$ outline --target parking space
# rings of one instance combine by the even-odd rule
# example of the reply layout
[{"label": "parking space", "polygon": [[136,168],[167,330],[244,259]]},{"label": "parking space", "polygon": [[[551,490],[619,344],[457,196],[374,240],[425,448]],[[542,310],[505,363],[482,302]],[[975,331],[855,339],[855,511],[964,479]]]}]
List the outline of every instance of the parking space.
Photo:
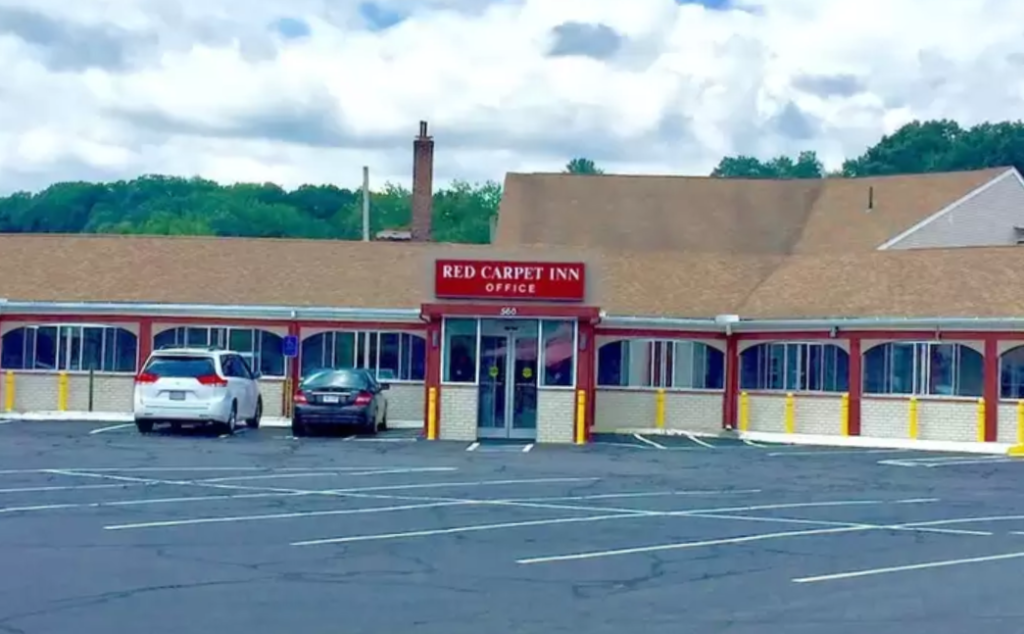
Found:
[{"label": "parking space", "polygon": [[121,631],[175,632],[244,631],[257,634],[295,630],[310,632],[379,632],[408,630],[441,634],[500,631],[678,632],[682,623],[702,632],[861,632],[867,622],[875,632],[964,632],[973,623],[959,606],[972,605],[971,618],[1010,632],[1021,610],[1010,588],[1024,554],[1024,495],[1018,489],[1018,462],[965,463],[956,469],[910,468],[887,462],[960,457],[756,445],[702,438],[599,438],[588,447],[486,443],[469,452],[465,443],[415,443],[416,433],[402,430],[373,437],[291,438],[287,429],[261,429],[226,438],[187,434],[139,435],[132,430],[91,433],[95,424],[9,423],[0,432],[0,556],[8,573],[0,576],[0,631]]}]

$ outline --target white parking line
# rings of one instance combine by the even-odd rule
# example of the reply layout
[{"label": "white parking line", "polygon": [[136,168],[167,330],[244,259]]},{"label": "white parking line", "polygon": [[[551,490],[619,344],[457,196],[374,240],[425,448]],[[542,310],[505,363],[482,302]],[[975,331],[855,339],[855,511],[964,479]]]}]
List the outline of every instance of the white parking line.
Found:
[{"label": "white parking line", "polygon": [[667,544],[611,550],[586,552],[564,555],[519,559],[516,563],[524,565],[557,562],[572,561],[657,552],[733,544],[738,544],[786,538],[871,530],[874,526],[866,525],[852,526],[748,535],[739,537]]},{"label": "white parking line", "polygon": [[125,423],[116,425],[99,428],[89,431],[90,435],[108,432],[135,426],[135,423]]},{"label": "white parking line", "polygon": [[450,467],[434,467],[432,468],[408,468],[386,469],[370,469],[363,471],[340,471],[336,472],[324,471],[317,471],[270,474],[251,476],[234,476],[196,480],[196,482],[209,482],[252,481],[264,479],[295,478],[324,477],[337,477],[341,476],[348,477],[388,475],[397,474],[451,472],[457,469]]},{"label": "white parking line", "polygon": [[902,572],[947,567],[1014,559],[1024,558],[1024,551],[1005,554],[961,559],[937,561],[917,564],[871,569],[817,576],[791,579],[795,583],[812,583]]},{"label": "white parking line", "polygon": [[121,484],[101,484],[85,485],[45,486],[25,487],[0,489],[0,494],[7,493],[22,493],[35,492],[58,491],[88,490],[93,489],[110,489],[114,488],[121,489],[132,486],[140,486],[137,484],[123,483]]},{"label": "white parking line", "polygon": [[475,451],[479,448],[480,444],[479,442],[473,442],[473,443],[469,445],[466,449],[467,452],[470,452]]},{"label": "white parking line", "polygon": [[692,433],[686,432],[688,433],[683,434],[691,441],[706,448],[715,449],[715,446],[700,439]]},{"label": "white parking line", "polygon": [[820,456],[843,455],[860,455],[900,453],[906,453],[910,450],[902,449],[878,449],[856,450],[826,450],[815,451],[788,451],[774,452],[768,453],[769,457],[796,456]]},{"label": "white parking line", "polygon": [[678,496],[719,495],[754,494],[762,492],[762,489],[736,489],[734,490],[713,490],[671,491],[617,493],[551,497],[525,498],[514,499],[509,501],[535,502],[552,501],[581,501],[586,500],[640,498],[653,497]]},{"label": "white parking line", "polygon": [[623,514],[604,515],[537,520],[461,526],[438,529],[382,534],[360,535],[293,542],[291,546],[307,546],[384,540],[454,534],[503,529],[509,529],[533,526],[544,526],[558,524],[579,523],[628,518]]},{"label": "white parking line", "polygon": [[634,433],[633,437],[638,440],[657,449],[664,449],[667,448],[663,445],[647,438],[638,433]]},{"label": "white parking line", "polygon": [[529,452],[533,449],[534,445],[533,443],[525,445],[522,449],[523,454],[524,453],[528,453]]},{"label": "white parking line", "polygon": [[191,525],[221,523],[235,523],[251,521],[259,521],[345,515],[371,514],[462,505],[462,502],[434,502],[428,503],[402,505],[385,507],[371,507],[351,509],[340,509],[317,511],[295,512],[238,516],[194,518],[181,520],[172,520],[103,526],[105,530],[116,530],[139,529],[161,527],[173,527]]}]

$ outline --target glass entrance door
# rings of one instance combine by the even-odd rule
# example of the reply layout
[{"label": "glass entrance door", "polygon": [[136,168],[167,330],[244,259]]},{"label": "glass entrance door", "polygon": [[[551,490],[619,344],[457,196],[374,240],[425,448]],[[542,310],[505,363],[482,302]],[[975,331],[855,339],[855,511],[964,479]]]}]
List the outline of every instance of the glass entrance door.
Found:
[{"label": "glass entrance door", "polygon": [[537,416],[538,354],[539,349],[537,321],[529,320],[481,320],[480,368],[478,401],[478,436],[482,438],[505,438],[532,439],[536,437]]}]

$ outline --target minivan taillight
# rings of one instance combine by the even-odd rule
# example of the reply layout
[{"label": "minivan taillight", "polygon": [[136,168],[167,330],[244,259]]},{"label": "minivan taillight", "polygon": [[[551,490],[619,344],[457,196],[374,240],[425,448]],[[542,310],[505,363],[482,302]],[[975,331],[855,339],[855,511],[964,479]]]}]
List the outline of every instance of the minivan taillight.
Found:
[{"label": "minivan taillight", "polygon": [[306,395],[305,395],[303,391],[299,390],[295,394],[293,399],[294,403],[303,404],[308,404],[308,399]]},{"label": "minivan taillight", "polygon": [[197,381],[204,386],[217,387],[226,387],[228,384],[227,380],[215,375],[205,375],[203,376],[197,377]]},{"label": "minivan taillight", "polygon": [[155,383],[159,377],[154,374],[143,372],[138,375],[135,379],[135,384],[148,384]]},{"label": "minivan taillight", "polygon": [[362,406],[369,405],[371,402],[373,397],[371,393],[365,391],[361,391],[356,397],[354,401],[354,405]]}]

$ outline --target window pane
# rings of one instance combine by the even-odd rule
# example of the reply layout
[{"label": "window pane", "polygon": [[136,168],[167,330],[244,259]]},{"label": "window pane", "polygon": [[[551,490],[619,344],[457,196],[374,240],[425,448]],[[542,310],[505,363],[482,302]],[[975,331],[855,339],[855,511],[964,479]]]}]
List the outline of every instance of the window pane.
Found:
[{"label": "window pane", "polygon": [[887,393],[900,394],[915,394],[915,385],[920,386],[920,379],[923,375],[923,368],[918,368],[919,364],[915,364],[918,348],[916,344],[909,344],[900,343],[896,344],[884,344],[890,348],[889,372],[887,378],[889,388]]},{"label": "window pane", "polygon": [[541,325],[544,364],[543,375],[543,385],[564,387],[575,385],[573,370],[575,355],[575,344],[574,333],[576,324],[572,321],[556,321],[544,320]]},{"label": "window pane", "polygon": [[628,374],[623,370],[629,366],[629,347],[625,341],[613,341],[603,344],[598,348],[597,371],[597,385],[614,387],[627,385]]},{"label": "window pane", "polygon": [[1024,346],[1020,346],[1003,353],[1001,360],[1000,383],[1000,397],[1007,399],[1019,399],[1024,398]]},{"label": "window pane", "polygon": [[477,358],[477,319],[446,319],[444,326],[444,358],[443,365],[444,371],[443,380],[447,382],[454,382],[471,383],[475,381]]},{"label": "window pane", "polygon": [[824,391],[824,364],[827,357],[825,349],[835,347],[816,344],[805,344],[803,348],[800,386],[799,389],[810,391]]},{"label": "window pane", "polygon": [[250,329],[231,329],[229,335],[228,348],[233,351],[241,353],[249,353],[254,352],[254,331]]},{"label": "window pane", "polygon": [[34,369],[53,370],[57,369],[58,329],[52,326],[45,326],[36,328],[35,355],[33,366]]},{"label": "window pane", "polygon": [[184,342],[184,328],[174,328],[162,331],[154,337],[154,349],[158,350],[180,345]]},{"label": "window pane", "polygon": [[145,372],[161,378],[196,378],[216,374],[214,363],[210,357],[169,356],[165,357],[155,356],[150,361],[145,368]]},{"label": "window pane", "polygon": [[402,354],[402,335],[399,333],[380,333],[379,337],[380,343],[380,348],[377,371],[376,375],[379,380],[394,380],[400,378],[400,361]]},{"label": "window pane", "polygon": [[425,359],[426,341],[424,337],[414,334],[402,334],[401,345],[402,357],[401,357],[399,378],[402,380],[421,381],[425,380]]},{"label": "window pane", "polygon": [[743,350],[740,354],[740,388],[743,390],[761,390],[766,388],[766,382],[763,372],[766,361],[767,344],[758,344]]},{"label": "window pane", "polygon": [[928,358],[929,367],[927,393],[937,395],[955,395],[955,377],[956,373],[955,363],[957,348],[956,344],[936,344],[930,346]]},{"label": "window pane", "polygon": [[830,348],[833,354],[832,359],[826,363],[826,368],[825,391],[846,392],[849,390],[849,353],[838,346],[832,345]]},{"label": "window pane", "polygon": [[957,396],[982,397],[984,386],[983,376],[984,368],[984,359],[982,354],[967,346],[959,345],[959,357],[957,365]]},{"label": "window pane", "polygon": [[114,371],[115,365],[116,339],[116,328],[105,328],[103,336],[104,339],[102,367],[103,371],[110,372]]},{"label": "window pane", "polygon": [[210,345],[209,334],[209,328],[188,327],[186,333],[186,345],[190,346],[205,347]]},{"label": "window pane", "polygon": [[82,352],[82,370],[89,370],[100,371],[104,370],[103,357],[104,333],[110,329],[99,327],[86,327],[83,329]]},{"label": "window pane", "polygon": [[115,364],[113,370],[117,372],[134,373],[137,367],[137,350],[138,342],[137,337],[134,333],[122,328],[116,328],[116,351]]},{"label": "window pane", "polygon": [[864,392],[870,394],[887,394],[888,358],[889,345],[880,345],[871,348],[863,353],[863,370]]},{"label": "window pane", "polygon": [[300,364],[302,376],[308,376],[317,371],[325,368],[330,367],[330,356],[331,352],[328,348],[327,357],[325,360],[325,349],[333,337],[328,337],[334,333],[320,333],[303,339],[300,352]]},{"label": "window pane", "polygon": [[673,387],[686,389],[704,386],[696,384],[703,372],[703,355],[698,356],[701,345],[690,341],[679,341],[674,343],[673,355],[674,359],[672,382]]},{"label": "window pane", "polygon": [[0,341],[0,368],[5,369],[26,369],[25,346],[25,342],[28,329],[21,327],[12,330],[5,333]]},{"label": "window pane", "polygon": [[260,338],[260,348],[257,368],[262,375],[270,377],[282,377],[286,375],[285,369],[286,365],[283,347],[283,338],[275,333],[267,331],[258,331]]},{"label": "window pane", "polygon": [[[358,340],[359,351],[363,350],[363,341],[362,337],[356,337],[357,333],[351,332],[335,332],[333,335],[333,356],[331,356],[329,350],[325,359],[326,367],[343,368],[362,367],[357,361],[357,338]],[[363,358],[360,354],[359,358]]]},{"label": "window pane", "polygon": [[706,363],[704,375],[704,383],[703,387],[706,389],[724,389],[725,365],[725,355],[722,351],[710,346],[706,344],[701,344],[703,348],[706,359]]},{"label": "window pane", "polygon": [[786,348],[786,344],[769,344],[768,355],[767,381],[766,388],[772,390],[781,390],[786,389],[786,381],[788,374]]}]

